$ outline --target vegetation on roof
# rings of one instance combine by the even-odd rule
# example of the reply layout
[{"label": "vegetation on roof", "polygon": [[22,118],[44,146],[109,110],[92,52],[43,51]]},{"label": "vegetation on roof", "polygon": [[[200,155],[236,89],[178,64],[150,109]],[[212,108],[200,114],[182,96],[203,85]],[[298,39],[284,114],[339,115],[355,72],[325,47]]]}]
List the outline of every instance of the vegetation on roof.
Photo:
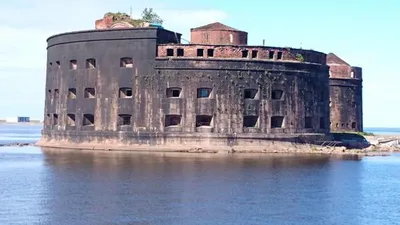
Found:
[{"label": "vegetation on roof", "polygon": [[128,14],[120,12],[116,12],[116,13],[109,12],[104,15],[106,17],[111,17],[114,23],[115,22],[125,22],[129,23],[135,27],[139,26],[144,22],[161,24],[163,23],[163,19],[155,12],[154,12],[152,8],[146,8],[142,11],[141,18],[135,19],[131,18]]}]

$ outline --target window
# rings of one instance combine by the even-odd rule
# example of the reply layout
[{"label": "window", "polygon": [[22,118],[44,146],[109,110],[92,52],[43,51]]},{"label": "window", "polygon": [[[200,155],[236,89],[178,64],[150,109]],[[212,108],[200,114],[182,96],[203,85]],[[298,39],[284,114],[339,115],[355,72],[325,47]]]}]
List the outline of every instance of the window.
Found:
[{"label": "window", "polygon": [[204,55],[204,49],[197,49],[197,56],[199,57],[203,57]]},{"label": "window", "polygon": [[95,98],[95,89],[93,88],[85,88],[84,97],[85,98]]},{"label": "window", "polygon": [[69,88],[68,91],[68,99],[75,99],[76,97],[76,89],[74,88]]},{"label": "window", "polygon": [[165,118],[165,127],[178,126],[182,125],[181,124],[181,115],[166,115]]},{"label": "window", "polygon": [[339,123],[336,123],[336,128],[339,128]]},{"label": "window", "polygon": [[67,125],[70,126],[75,126],[75,114],[67,114]]},{"label": "window", "polygon": [[354,72],[352,70],[351,74],[351,78],[354,78]]},{"label": "window", "polygon": [[57,98],[59,97],[59,89],[55,89],[54,92],[54,97]]},{"label": "window", "polygon": [[46,114],[46,125],[52,125],[50,124],[51,122],[51,115],[50,114]]},{"label": "window", "polygon": [[283,98],[283,91],[281,90],[272,90],[271,95],[271,99],[274,100],[282,100]]},{"label": "window", "polygon": [[209,98],[211,93],[211,90],[213,89],[209,88],[198,88],[197,91],[197,98]]},{"label": "window", "polygon": [[282,128],[283,126],[284,117],[282,116],[274,116],[272,117],[271,118],[271,128]]},{"label": "window", "polygon": [[118,126],[124,126],[131,125],[131,115],[127,114],[120,114],[118,118]]},{"label": "window", "polygon": [[177,56],[180,57],[184,56],[184,49],[180,48],[178,48],[177,51]]},{"label": "window", "polygon": [[329,71],[329,77],[333,76],[332,75],[332,71],[330,69]]},{"label": "window", "polygon": [[172,49],[167,49],[167,56],[174,56],[174,50]]},{"label": "window", "polygon": [[283,57],[283,53],[282,52],[278,52],[277,57],[278,60],[281,60]]},{"label": "window", "polygon": [[242,50],[242,58],[247,58],[248,56],[248,50]]},{"label": "window", "polygon": [[244,116],[243,122],[243,126],[248,128],[252,128],[257,127],[258,120],[258,116]]},{"label": "window", "polygon": [[49,64],[50,68],[53,64],[51,61]]},{"label": "window", "polygon": [[310,129],[313,128],[313,124],[312,117],[305,117],[305,127],[306,129]]},{"label": "window", "polygon": [[196,116],[196,127],[209,126],[211,126],[212,118],[212,116],[204,115],[200,115]]},{"label": "window", "polygon": [[214,49],[208,49],[207,52],[207,56],[210,57],[214,57]]},{"label": "window", "polygon": [[257,50],[253,50],[252,53],[252,57],[253,59],[258,57],[258,51]]},{"label": "window", "polygon": [[58,125],[58,114],[53,114],[53,125]]},{"label": "window", "polygon": [[56,61],[57,68],[59,69],[60,67],[60,61]]},{"label": "window", "polygon": [[167,88],[167,92],[166,94],[168,98],[179,98],[181,93],[181,88]]},{"label": "window", "polygon": [[273,51],[269,51],[269,59],[273,59],[274,57],[275,52]]},{"label": "window", "polygon": [[86,62],[86,68],[88,69],[92,69],[96,68],[96,60],[93,58],[89,58],[91,59],[87,59]]},{"label": "window", "polygon": [[356,122],[352,122],[352,129],[356,129]]},{"label": "window", "polygon": [[93,126],[94,124],[94,115],[92,114],[84,114],[83,116],[82,125],[85,126]]},{"label": "window", "polygon": [[325,129],[326,128],[325,125],[325,119],[326,118],[322,117],[320,119],[320,129]]},{"label": "window", "polygon": [[124,88],[120,88],[119,91],[119,98],[132,98],[133,92],[132,93],[132,88],[126,87],[122,87]]},{"label": "window", "polygon": [[132,68],[133,66],[133,59],[130,57],[123,57],[125,58],[121,58],[120,61],[120,67],[127,68]]},{"label": "window", "polygon": [[244,92],[244,98],[247,99],[255,99],[258,91],[257,89],[245,89]]},{"label": "window", "polygon": [[77,60],[70,60],[69,68],[72,70],[76,70],[77,68]]}]

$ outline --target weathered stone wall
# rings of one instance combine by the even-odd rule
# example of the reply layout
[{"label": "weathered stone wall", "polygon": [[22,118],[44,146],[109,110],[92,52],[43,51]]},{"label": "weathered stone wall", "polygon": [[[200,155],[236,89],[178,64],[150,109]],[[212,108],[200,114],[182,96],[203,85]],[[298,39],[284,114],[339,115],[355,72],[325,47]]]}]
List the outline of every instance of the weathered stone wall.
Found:
[{"label": "weathered stone wall", "polygon": [[[42,144],[55,143],[91,143],[95,145],[121,145],[134,146],[138,145],[173,146],[235,146],[262,145],[272,140],[281,141],[295,141],[300,136],[315,137],[319,138],[329,131],[328,78],[328,68],[322,60],[325,54],[314,52],[303,52],[314,57],[313,63],[306,63],[290,60],[285,61],[288,54],[283,53],[282,61],[242,59],[197,58],[182,56],[167,57],[164,53],[169,46],[161,43],[180,42],[180,34],[159,29],[147,28],[143,29],[98,30],[68,33],[54,36],[48,39],[48,59],[46,86],[45,115]],[[216,46],[216,56],[223,56]]]},{"label": "weathered stone wall", "polygon": [[246,32],[230,30],[193,30],[191,33],[191,43],[196,44],[222,45],[247,45],[247,34]]}]

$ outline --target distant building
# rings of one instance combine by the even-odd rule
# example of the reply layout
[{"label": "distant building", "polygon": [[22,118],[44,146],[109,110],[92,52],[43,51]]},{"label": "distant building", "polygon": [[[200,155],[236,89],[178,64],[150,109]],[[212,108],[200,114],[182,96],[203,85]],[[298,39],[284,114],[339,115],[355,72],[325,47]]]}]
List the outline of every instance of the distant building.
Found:
[{"label": "distant building", "polygon": [[29,123],[30,121],[30,117],[8,117],[10,118],[6,118],[5,121],[5,122],[10,123]]}]

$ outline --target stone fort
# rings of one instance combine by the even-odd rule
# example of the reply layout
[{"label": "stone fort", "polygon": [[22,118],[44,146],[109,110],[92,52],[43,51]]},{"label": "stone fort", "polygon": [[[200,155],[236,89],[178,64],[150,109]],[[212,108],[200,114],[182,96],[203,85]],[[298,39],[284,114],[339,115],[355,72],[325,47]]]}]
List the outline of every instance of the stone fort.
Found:
[{"label": "stone fort", "polygon": [[125,23],[112,24],[105,18],[96,22],[96,29],[58,34],[48,38],[46,88],[44,123],[40,145],[49,146],[108,149],[112,148],[170,150],[197,148],[219,149],[264,146],[274,142],[305,142],[324,138],[332,131],[362,131],[362,68],[353,67],[334,54],[327,54],[312,50],[263,46],[251,46],[247,44],[248,33],[219,23],[214,23],[191,29],[191,39],[189,44],[181,44],[181,34],[158,27],[147,26],[132,27]]}]

